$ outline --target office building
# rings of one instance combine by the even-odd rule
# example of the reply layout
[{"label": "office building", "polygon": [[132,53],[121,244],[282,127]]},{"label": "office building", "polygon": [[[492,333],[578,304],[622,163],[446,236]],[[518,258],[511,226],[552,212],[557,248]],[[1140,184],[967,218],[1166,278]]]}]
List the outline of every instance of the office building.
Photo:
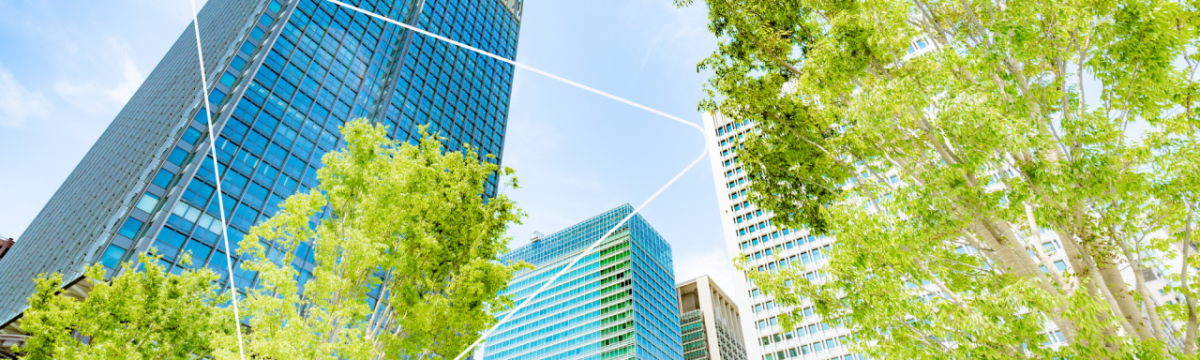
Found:
[{"label": "office building", "polygon": [[[710,153],[721,214],[723,231],[729,253],[747,260],[747,266],[762,271],[774,270],[783,264],[802,265],[809,269],[812,277],[819,276],[819,269],[826,261],[833,238],[810,235],[804,230],[788,229],[774,226],[771,221],[772,215],[747,200],[748,175],[739,160],[738,149],[746,133],[753,131],[755,124],[728,118],[719,114],[704,114],[705,133],[714,151]],[[850,353],[844,343],[849,331],[825,322],[807,310],[805,319],[796,330],[785,330],[779,325],[778,315],[787,310],[777,306],[773,300],[751,284],[745,274],[739,273],[734,276],[733,292],[740,311],[748,360],[806,359],[821,360],[854,360],[862,357]]]},{"label": "office building", "polygon": [[[202,94],[195,35],[190,24],[103,134],[29,226],[0,267],[0,324],[8,324],[24,310],[37,273],[63,273],[69,284],[90,264],[99,263],[116,273],[120,264],[153,247],[164,257],[161,264],[176,272],[186,266],[178,263],[181,253],[191,253],[192,267],[208,267],[224,277],[228,275],[220,234],[227,230],[233,249],[250,226],[274,214],[283,198],[316,185],[321,156],[343,145],[338,128],[346,122],[362,116],[389,127],[390,137],[415,142],[419,124],[447,137],[449,150],[459,150],[463,142],[497,157],[501,155],[514,67],[436,40],[323,0],[209,0],[200,12],[199,21],[210,93]],[[350,4],[506,57],[515,58],[522,0],[346,0]],[[211,101],[228,229],[221,226],[203,102]],[[305,279],[313,265],[310,248],[302,245],[297,265]],[[253,273],[235,270],[236,286],[247,287],[255,281]],[[496,178],[487,185],[488,194],[496,192]]]},{"label": "office building", "polygon": [[680,311],[680,324],[685,360],[747,360],[746,353],[738,309],[733,300],[706,275],[675,285]]},{"label": "office building", "polygon": [[15,243],[14,239],[10,238],[6,238],[0,235],[0,259],[1,261]]},{"label": "office building", "polygon": [[[635,215],[598,246],[485,339],[483,359],[653,359],[682,360],[682,354],[677,303],[673,291],[674,278],[671,247],[640,215]],[[531,243],[502,256],[502,262],[525,261],[535,268],[518,272],[504,292],[519,304],[633,211],[631,205],[626,204],[549,235],[534,238]]]}]

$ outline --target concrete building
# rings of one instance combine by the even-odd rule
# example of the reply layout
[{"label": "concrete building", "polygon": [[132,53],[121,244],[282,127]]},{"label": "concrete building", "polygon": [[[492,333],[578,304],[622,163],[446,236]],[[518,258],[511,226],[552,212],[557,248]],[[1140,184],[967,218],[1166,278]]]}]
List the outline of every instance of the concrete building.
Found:
[{"label": "concrete building", "polygon": [[[635,215],[511,318],[486,338],[482,358],[489,360],[528,359],[683,359],[679,328],[679,313],[673,290],[674,278],[671,247],[640,215]],[[535,237],[531,243],[516,249],[500,258],[506,262],[525,261],[536,268],[517,272],[504,293],[519,304],[626,217],[634,211],[628,203],[549,235]],[[504,318],[508,313],[500,313],[497,318]]]},{"label": "concrete building", "polygon": [[[707,139],[715,150],[710,155],[721,214],[723,231],[729,253],[747,260],[747,265],[763,271],[769,271],[788,264],[801,264],[812,270],[813,277],[817,275],[833,242],[832,238],[809,235],[806,231],[782,228],[773,225],[771,213],[757,208],[753,203],[747,201],[749,180],[738,156],[741,141],[747,132],[754,131],[755,123],[727,118],[721,115],[704,114],[704,122]],[[808,316],[798,329],[786,330],[779,325],[778,316],[784,309],[776,305],[773,298],[763,293],[749,282],[745,274],[737,273],[734,277],[733,291],[739,310],[748,360],[808,359],[817,360],[858,360],[860,356],[849,353],[842,340],[850,334],[846,329],[824,322],[817,316]]]},{"label": "concrete building", "polygon": [[680,324],[685,360],[746,360],[746,347],[744,341],[739,312],[735,302],[706,275],[675,285],[680,311]]},{"label": "concrete building", "polygon": [[[221,234],[228,233],[233,248],[251,226],[274,214],[283,198],[317,184],[316,173],[322,155],[343,145],[338,126],[362,116],[389,127],[389,137],[416,142],[418,124],[446,137],[450,151],[466,144],[485,153],[501,156],[514,67],[323,0],[209,0],[198,15],[210,92],[202,95],[195,34],[190,24],[103,134],[36,217],[0,266],[0,324],[10,325],[26,307],[37,273],[62,273],[69,284],[90,264],[100,263],[116,274],[121,264],[152,248],[163,257],[162,265],[175,272],[190,267],[208,267],[223,277],[233,276],[238,287],[252,286],[256,275],[240,269],[234,255],[234,274],[228,274]],[[353,5],[509,58],[515,58],[522,0],[354,0]],[[203,101],[211,102],[228,228],[221,225]],[[312,252],[303,246],[296,265],[303,272],[312,271]],[[192,265],[177,263],[183,252],[191,253]],[[497,178],[487,184],[487,193],[495,193]]]},{"label": "concrete building", "polygon": [[14,239],[10,238],[6,238],[0,235],[0,260],[2,260],[14,244],[15,243]]}]

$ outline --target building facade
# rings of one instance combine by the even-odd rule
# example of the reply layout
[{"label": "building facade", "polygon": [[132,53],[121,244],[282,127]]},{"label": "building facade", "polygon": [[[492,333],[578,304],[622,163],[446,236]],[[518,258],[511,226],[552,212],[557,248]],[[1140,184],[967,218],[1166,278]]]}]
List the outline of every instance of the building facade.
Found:
[{"label": "building facade", "polygon": [[680,311],[680,324],[685,360],[747,360],[746,348],[738,309],[734,301],[706,275],[675,285]]},{"label": "building facade", "polygon": [[15,243],[14,239],[4,237],[0,235],[0,259],[1,261]]},{"label": "building facade", "polygon": [[[119,114],[26,230],[0,268],[0,324],[15,318],[25,307],[37,273],[63,273],[68,282],[81,275],[85,266],[99,262],[115,274],[123,263],[152,248],[163,256],[162,265],[176,272],[189,265],[177,264],[182,253],[191,253],[192,267],[208,267],[224,277],[228,275],[220,233],[227,231],[233,248],[252,225],[272,215],[285,197],[316,185],[322,155],[343,145],[338,126],[362,116],[389,127],[389,135],[398,140],[416,141],[420,124],[446,137],[449,151],[467,144],[483,153],[501,155],[514,67],[322,0],[210,0],[198,15],[210,92],[202,95],[195,37],[190,24]],[[506,57],[515,58],[522,0],[348,0],[350,4]],[[221,227],[203,101],[211,102],[228,229]],[[312,268],[310,247],[300,246],[297,265],[304,281]],[[243,288],[254,283],[256,276],[235,266],[236,285]],[[497,178],[487,184],[488,194],[495,193]]]},{"label": "building facade", "polygon": [[[678,311],[673,291],[674,278],[671,247],[640,215],[636,214],[561,277],[487,337],[484,343],[483,359],[655,359],[682,360]],[[534,266],[533,270],[524,270],[516,274],[504,293],[519,304],[634,210],[630,205],[625,204],[594,217],[534,241],[503,256],[501,261],[510,262],[524,261]]]},{"label": "building facade", "polygon": [[[771,221],[772,215],[758,208],[747,199],[749,182],[746,171],[740,164],[738,151],[745,134],[754,130],[754,123],[727,118],[721,115],[705,114],[703,122],[707,139],[715,150],[710,155],[721,214],[723,231],[729,253],[747,260],[747,266],[762,271],[769,271],[788,264],[807,267],[810,280],[820,276],[820,268],[828,259],[827,254],[833,242],[833,238],[810,235],[805,231],[774,226]],[[793,330],[782,329],[777,318],[784,310],[752,284],[743,273],[734,275],[733,291],[740,311],[748,359],[755,360],[802,359],[823,360],[856,360],[862,357],[850,353],[844,344],[849,332],[845,329],[823,321],[808,309],[803,323]]]}]

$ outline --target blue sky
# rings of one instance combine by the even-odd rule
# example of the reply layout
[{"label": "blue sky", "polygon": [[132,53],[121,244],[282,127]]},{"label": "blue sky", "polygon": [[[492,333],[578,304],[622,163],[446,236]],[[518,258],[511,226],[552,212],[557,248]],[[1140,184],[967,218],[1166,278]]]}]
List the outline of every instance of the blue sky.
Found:
[{"label": "blue sky", "polygon": [[[128,0],[117,2],[63,1],[0,1],[0,172],[0,235],[18,237],[173,43],[190,21],[190,6],[186,0]],[[530,216],[511,230],[515,246],[523,245],[534,230],[550,233],[625,202],[638,205],[697,156],[704,141],[695,129],[520,69],[516,72],[504,153],[504,164],[516,169],[523,189],[507,191]],[[676,9],[667,0],[548,1],[528,0],[525,4],[517,61],[698,123],[696,107],[706,75],[696,73],[695,64],[715,48],[715,38],[707,31],[704,6]],[[732,286],[709,162],[705,159],[643,211],[645,218],[673,245],[677,281],[709,273],[726,289]]]}]

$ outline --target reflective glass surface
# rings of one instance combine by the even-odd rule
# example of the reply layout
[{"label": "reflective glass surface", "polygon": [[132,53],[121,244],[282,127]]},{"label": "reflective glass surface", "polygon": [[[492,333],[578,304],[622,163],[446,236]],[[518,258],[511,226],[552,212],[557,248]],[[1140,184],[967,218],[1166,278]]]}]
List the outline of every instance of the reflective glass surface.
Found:
[{"label": "reflective glass surface", "polygon": [[[670,245],[639,215],[634,215],[615,232],[500,327],[485,340],[484,359],[683,359]],[[505,262],[526,261],[536,268],[517,273],[504,293],[518,303],[524,301],[588,247],[633,211],[632,207],[626,204],[521,247],[502,257]]]}]

